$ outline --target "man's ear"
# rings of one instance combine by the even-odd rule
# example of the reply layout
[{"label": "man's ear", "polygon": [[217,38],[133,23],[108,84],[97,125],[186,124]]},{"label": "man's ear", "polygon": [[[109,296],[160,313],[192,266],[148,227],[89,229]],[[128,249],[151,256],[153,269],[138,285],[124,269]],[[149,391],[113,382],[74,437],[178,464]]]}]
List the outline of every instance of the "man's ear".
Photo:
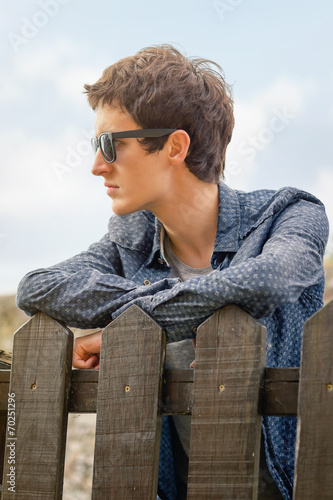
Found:
[{"label": "man's ear", "polygon": [[190,144],[190,138],[186,131],[179,129],[174,132],[169,136],[168,143],[168,151],[169,163],[176,166],[183,163],[187,155]]}]

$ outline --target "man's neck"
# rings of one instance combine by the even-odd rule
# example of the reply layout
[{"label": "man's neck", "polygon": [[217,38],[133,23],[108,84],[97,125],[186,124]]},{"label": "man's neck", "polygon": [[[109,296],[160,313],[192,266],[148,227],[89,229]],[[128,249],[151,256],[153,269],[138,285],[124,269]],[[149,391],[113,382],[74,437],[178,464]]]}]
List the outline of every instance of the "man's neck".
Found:
[{"label": "man's neck", "polygon": [[183,188],[177,189],[170,201],[169,206],[160,212],[155,214],[163,225],[169,237],[174,251],[180,260],[192,267],[199,268],[209,266],[214,246],[217,229],[219,209],[219,202],[218,185],[205,183],[195,178],[190,180],[189,185]]}]

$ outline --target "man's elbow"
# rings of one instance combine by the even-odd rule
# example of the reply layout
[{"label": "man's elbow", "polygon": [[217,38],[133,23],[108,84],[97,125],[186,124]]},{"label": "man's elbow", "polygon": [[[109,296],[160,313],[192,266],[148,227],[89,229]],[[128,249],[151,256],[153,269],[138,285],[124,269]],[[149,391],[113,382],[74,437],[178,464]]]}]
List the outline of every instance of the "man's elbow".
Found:
[{"label": "man's elbow", "polygon": [[16,298],[16,305],[28,315],[32,315],[38,312],[40,310],[36,306],[36,283],[34,283],[33,274],[34,273],[30,273],[23,277],[18,286]]}]

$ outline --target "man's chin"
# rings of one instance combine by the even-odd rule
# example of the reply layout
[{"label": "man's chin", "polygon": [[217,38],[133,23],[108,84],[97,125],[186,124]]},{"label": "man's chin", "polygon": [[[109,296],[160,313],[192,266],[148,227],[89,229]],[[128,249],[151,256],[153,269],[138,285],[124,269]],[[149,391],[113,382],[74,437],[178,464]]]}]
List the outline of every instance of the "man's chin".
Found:
[{"label": "man's chin", "polygon": [[131,210],[130,207],[122,206],[118,204],[113,202],[111,207],[112,209],[112,211],[115,215],[122,216],[128,215],[137,211],[139,211],[133,208]]}]

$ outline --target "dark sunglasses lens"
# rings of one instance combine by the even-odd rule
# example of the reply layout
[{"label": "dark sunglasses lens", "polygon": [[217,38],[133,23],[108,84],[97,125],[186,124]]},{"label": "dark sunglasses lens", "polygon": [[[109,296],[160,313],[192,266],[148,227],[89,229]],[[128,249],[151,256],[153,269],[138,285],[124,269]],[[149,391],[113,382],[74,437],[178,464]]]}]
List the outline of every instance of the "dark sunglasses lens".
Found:
[{"label": "dark sunglasses lens", "polygon": [[91,141],[92,148],[94,153],[96,154],[99,146],[98,143],[98,139],[96,138],[92,138]]},{"label": "dark sunglasses lens", "polygon": [[112,141],[109,135],[107,134],[102,134],[100,138],[101,149],[103,154],[104,158],[109,161],[112,162],[114,161],[114,153]]}]

